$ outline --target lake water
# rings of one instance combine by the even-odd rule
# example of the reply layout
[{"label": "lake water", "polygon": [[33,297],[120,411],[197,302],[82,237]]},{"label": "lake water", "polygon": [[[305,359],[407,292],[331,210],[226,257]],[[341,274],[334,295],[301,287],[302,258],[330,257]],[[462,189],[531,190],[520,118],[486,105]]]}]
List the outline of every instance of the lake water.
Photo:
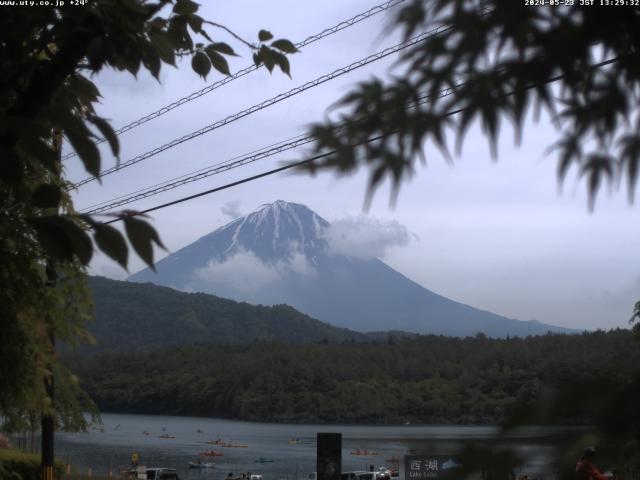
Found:
[{"label": "lake water", "polygon": [[[449,426],[403,425],[399,426],[268,424],[206,418],[112,414],[103,414],[104,429],[75,434],[56,433],[56,456],[71,464],[74,472],[86,472],[90,467],[95,475],[106,475],[110,469],[115,474],[128,466],[132,452],[138,452],[141,465],[176,468],[184,480],[222,480],[230,473],[249,472],[262,474],[265,480],[275,480],[284,478],[305,480],[310,472],[315,471],[316,449],[316,433],[321,432],[339,432],[343,434],[342,471],[365,470],[369,464],[391,466],[387,459],[404,455],[413,449],[419,453],[452,454],[465,442],[506,443],[495,439],[497,428],[488,426]],[[510,436],[506,442],[527,460],[521,473],[542,475],[550,472],[549,462],[557,430],[526,429]],[[188,469],[188,461],[206,461],[215,460],[215,469]],[[205,441],[219,439],[248,446],[245,448],[223,448]],[[212,449],[225,452],[223,457],[198,457],[199,452]],[[357,448],[380,452],[375,456],[358,456],[352,454]],[[267,463],[257,463],[260,457],[274,461]],[[159,438],[163,433],[176,437],[169,439]],[[289,444],[288,439],[299,439],[299,443]]]}]

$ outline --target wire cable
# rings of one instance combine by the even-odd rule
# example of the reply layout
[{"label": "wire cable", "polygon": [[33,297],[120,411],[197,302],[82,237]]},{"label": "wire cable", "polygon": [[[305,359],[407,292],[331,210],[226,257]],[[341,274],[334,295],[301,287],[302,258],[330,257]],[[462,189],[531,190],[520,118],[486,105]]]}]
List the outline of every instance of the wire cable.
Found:
[{"label": "wire cable", "polygon": [[205,178],[258,161],[312,142],[314,137],[308,136],[300,136],[288,141],[282,142],[276,146],[263,149],[256,152],[227,161],[219,163],[190,175],[185,175],[174,180],[170,180],[149,188],[118,197],[114,199],[94,205],[82,211],[82,213],[91,214],[96,214],[134,202]]},{"label": "wire cable", "polygon": [[[274,169],[221,186],[159,205],[141,211],[131,212],[129,215],[137,216],[181,203],[213,193],[246,183],[261,178],[310,163],[316,160],[327,157],[338,152],[334,150],[332,151],[323,153],[301,161],[290,163],[281,167]],[[623,57],[614,57],[587,67],[586,70],[598,69],[603,67],[620,61]],[[529,85],[523,88],[528,90],[544,84],[549,84],[564,78],[565,74],[561,74],[548,78],[543,82]],[[389,132],[389,133],[377,136],[352,145],[353,147],[379,140],[395,132]],[[459,114],[470,107],[462,107],[455,110],[450,111],[445,114],[447,117]],[[113,223],[122,220],[122,216],[104,223]],[[517,93],[513,91],[504,95],[505,97]],[[108,213],[107,215],[113,216],[118,215],[117,213]],[[633,53],[625,56],[626,57],[634,55]],[[423,102],[418,102],[417,105]]]},{"label": "wire cable", "polygon": [[[307,164],[319,159],[327,157],[337,152],[334,150],[300,161],[292,163],[249,177],[218,187],[185,197],[153,207],[140,211],[133,212],[133,216],[140,216],[164,208],[198,198],[207,195],[243,184],[293,168]],[[369,143],[384,137],[384,135],[369,139],[361,143]],[[119,217],[103,223],[108,224],[113,223],[123,220]]]},{"label": "wire cable", "polygon": [[[194,172],[177,177],[158,184],[98,203],[84,209],[81,213],[90,214],[96,214],[165,192],[196,181],[267,158],[280,153],[311,143],[315,139],[310,135],[300,135],[263,148],[241,156],[235,157],[229,160],[217,163]],[[437,94],[441,98],[451,95],[458,86],[444,89]],[[408,109],[414,108],[430,100],[431,96],[427,94],[414,104],[406,108]]]},{"label": "wire cable", "polygon": [[90,176],[72,185],[69,189],[76,188],[150,158],[164,151],[186,142],[273,105],[343,75],[424,41],[429,38],[451,28],[442,24],[429,31],[420,34],[408,40],[366,57],[347,66],[340,68],[306,83],[227,117],[202,128],[130,159],[106,170],[97,176]]},{"label": "wire cable", "polygon": [[[283,144],[291,142],[299,138],[304,137],[304,133],[295,137],[289,138],[252,151],[244,154],[239,155],[223,161],[214,163],[210,165],[194,171],[156,183],[152,185],[135,190],[131,192],[114,197],[108,200],[102,201],[80,209],[84,213],[88,213],[88,211],[106,204],[130,197],[145,192],[176,182],[206,173],[213,169],[227,164],[236,162],[238,160],[245,158],[282,146]],[[125,201],[123,204],[131,202]]]},{"label": "wire cable", "polygon": [[[256,66],[252,64],[231,75],[225,77],[199,90],[177,100],[149,114],[121,127],[115,131],[116,135],[122,134],[163,115],[181,106],[205,95],[224,85],[244,76],[260,68],[260,66]],[[364,12],[358,14],[331,27],[327,28],[316,34],[310,36],[295,45],[298,50],[313,43],[352,26],[377,14],[386,11],[406,0],[390,0],[375,6]],[[62,157],[63,161],[78,155],[76,152],[69,152]],[[100,138],[95,141],[96,144],[103,143],[106,139]]]}]

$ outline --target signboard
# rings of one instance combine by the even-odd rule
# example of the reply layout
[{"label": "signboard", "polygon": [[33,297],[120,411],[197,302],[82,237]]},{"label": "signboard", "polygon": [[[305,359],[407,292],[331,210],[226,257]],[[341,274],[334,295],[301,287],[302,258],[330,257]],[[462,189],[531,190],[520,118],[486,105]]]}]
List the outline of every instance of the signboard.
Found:
[{"label": "signboard", "polygon": [[317,433],[317,460],[316,468],[318,480],[341,480],[342,433]]},{"label": "signboard", "polygon": [[138,480],[147,480],[147,470],[145,466],[138,466],[136,469],[136,477],[134,477]]},{"label": "signboard", "polygon": [[400,476],[401,480],[430,480],[439,478],[444,476],[448,476],[462,465],[452,457],[440,455],[406,455],[401,465],[401,469]]}]

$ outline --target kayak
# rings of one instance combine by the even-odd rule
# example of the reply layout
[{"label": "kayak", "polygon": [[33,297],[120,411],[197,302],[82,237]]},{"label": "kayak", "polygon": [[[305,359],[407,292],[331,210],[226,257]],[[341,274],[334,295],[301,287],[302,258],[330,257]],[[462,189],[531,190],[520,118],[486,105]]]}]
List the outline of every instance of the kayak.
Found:
[{"label": "kayak", "polygon": [[380,453],[376,451],[373,451],[365,449],[359,449],[359,448],[354,451],[349,452],[351,455],[362,456],[370,456],[379,455]]},{"label": "kayak", "polygon": [[215,467],[215,463],[212,462],[206,463],[189,462],[189,468],[213,468]]},{"label": "kayak", "polygon": [[218,445],[226,445],[226,443],[228,443],[221,439],[218,439],[214,440],[210,440],[206,441],[207,444]]},{"label": "kayak", "polygon": [[213,457],[220,456],[220,457],[224,455],[224,453],[220,451],[210,450],[212,451],[203,451],[199,453],[199,455],[204,456],[209,456]]}]

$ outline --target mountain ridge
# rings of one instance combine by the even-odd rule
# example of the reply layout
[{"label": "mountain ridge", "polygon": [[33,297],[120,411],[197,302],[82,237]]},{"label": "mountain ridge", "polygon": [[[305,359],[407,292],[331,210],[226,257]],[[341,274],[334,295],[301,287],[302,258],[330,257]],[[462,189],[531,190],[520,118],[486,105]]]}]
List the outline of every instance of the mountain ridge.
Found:
[{"label": "mountain ridge", "polygon": [[576,331],[533,321],[522,321],[509,318],[449,299],[418,284],[376,258],[359,257],[357,250],[352,256],[336,252],[331,241],[331,224],[304,205],[278,200],[221,227],[157,262],[157,275],[147,268],[130,276],[128,280],[134,282],[149,282],[189,291],[200,291],[255,304],[287,304],[315,318],[333,325],[362,332],[396,330],[426,334],[469,336],[481,332],[493,337],[522,336],[552,332],[570,333]]},{"label": "mountain ridge", "polygon": [[88,278],[95,305],[95,321],[88,324],[88,330],[97,340],[95,347],[82,347],[83,351],[136,351],[159,347],[192,345],[198,343],[237,345],[260,341],[278,341],[288,343],[342,342],[349,341],[365,342],[372,338],[363,334],[323,323],[304,314],[287,305],[257,306],[196,292],[181,292],[171,288],[147,283],[133,283],[93,276]]}]

